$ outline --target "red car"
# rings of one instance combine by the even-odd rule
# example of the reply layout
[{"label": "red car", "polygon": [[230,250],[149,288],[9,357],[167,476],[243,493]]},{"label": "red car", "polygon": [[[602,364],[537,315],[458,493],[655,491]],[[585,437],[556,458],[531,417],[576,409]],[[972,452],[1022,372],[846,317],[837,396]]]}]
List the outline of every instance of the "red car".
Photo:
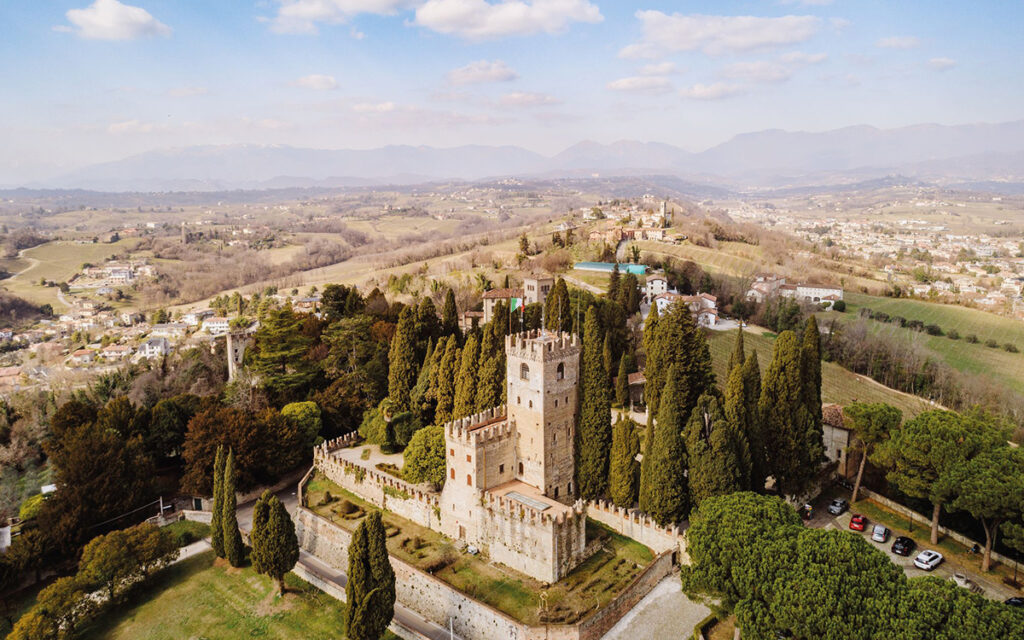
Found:
[{"label": "red car", "polygon": [[849,526],[850,529],[858,531],[865,531],[868,521],[868,520],[865,516],[858,514],[854,514],[851,519]]}]

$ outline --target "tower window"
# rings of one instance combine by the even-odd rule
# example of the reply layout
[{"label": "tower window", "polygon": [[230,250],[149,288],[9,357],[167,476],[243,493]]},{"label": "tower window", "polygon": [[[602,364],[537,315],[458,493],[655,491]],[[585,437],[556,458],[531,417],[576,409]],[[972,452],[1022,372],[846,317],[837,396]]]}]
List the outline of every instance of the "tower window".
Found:
[{"label": "tower window", "polygon": [[524,466],[522,462],[520,462],[518,466],[519,473],[521,476],[524,472]]},{"label": "tower window", "polygon": [[454,456],[455,455],[454,453],[454,449],[452,449],[454,448],[450,449],[450,456]]},{"label": "tower window", "polygon": [[499,467],[499,474],[504,474],[504,464],[500,464]]},{"label": "tower window", "polygon": [[531,399],[529,402],[529,408],[533,408],[533,403]]},{"label": "tower window", "polygon": [[559,494],[559,489],[556,485],[556,487],[554,487],[554,497],[557,498],[558,498]]},{"label": "tower window", "polygon": [[467,453],[466,460],[469,463],[473,462],[472,461],[472,456],[468,454]]},{"label": "tower window", "polygon": [[529,368],[527,364],[523,363],[520,368],[520,378],[523,380],[529,380]]},{"label": "tower window", "polygon": [[456,469],[452,468],[450,470],[450,477],[453,481],[455,478],[455,470]]},{"label": "tower window", "polygon": [[564,380],[565,370],[564,363],[559,363],[556,370],[556,380]]},{"label": "tower window", "polygon": [[471,474],[467,474],[466,478],[466,482],[468,486],[472,486],[472,478]]}]

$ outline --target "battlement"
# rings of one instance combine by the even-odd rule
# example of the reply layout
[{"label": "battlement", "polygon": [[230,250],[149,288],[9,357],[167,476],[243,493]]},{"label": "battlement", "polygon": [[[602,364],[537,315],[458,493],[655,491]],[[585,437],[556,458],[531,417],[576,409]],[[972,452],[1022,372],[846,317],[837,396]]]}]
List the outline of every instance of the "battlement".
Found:
[{"label": "battlement", "polygon": [[530,506],[518,500],[489,492],[484,492],[481,499],[484,507],[494,514],[508,518],[513,517],[534,524],[539,524],[559,526],[569,523],[586,513],[586,503],[582,500],[577,500],[572,507],[563,507],[559,509],[549,509],[541,510]]},{"label": "battlement", "polygon": [[473,415],[457,419],[447,423],[444,426],[446,438],[460,441],[464,444],[471,444],[476,445],[511,435],[511,427],[507,420],[505,404]]},{"label": "battlement", "polygon": [[561,332],[556,332],[545,330],[530,330],[506,337],[506,355],[534,361],[556,360],[579,354],[580,348],[577,335]]},{"label": "battlement", "polygon": [[[329,452],[318,447],[314,453],[314,467],[338,485],[346,488],[350,483],[350,478],[355,479],[355,484],[382,490],[389,488],[413,500],[435,507],[439,504],[439,495],[434,492],[429,492],[385,473],[332,456]],[[378,504],[364,488],[356,487],[352,491],[376,504]]]},{"label": "battlement", "polygon": [[350,447],[359,443],[362,439],[358,432],[354,431],[349,433],[324,442],[314,449],[314,456],[318,453],[326,454],[341,449]]}]

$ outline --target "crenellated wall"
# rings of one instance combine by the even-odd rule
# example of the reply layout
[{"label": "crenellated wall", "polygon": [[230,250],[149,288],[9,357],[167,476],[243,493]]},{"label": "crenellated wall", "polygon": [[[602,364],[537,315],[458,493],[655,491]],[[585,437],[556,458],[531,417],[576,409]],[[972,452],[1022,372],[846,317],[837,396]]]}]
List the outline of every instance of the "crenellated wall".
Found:
[{"label": "crenellated wall", "polygon": [[661,527],[648,516],[634,509],[624,509],[606,501],[599,500],[587,502],[587,516],[607,526],[617,532],[641,543],[658,553],[670,551],[677,556],[676,561],[680,564],[690,564],[683,530],[679,526]]},{"label": "crenellated wall", "polygon": [[578,501],[570,511],[553,514],[531,508],[518,501],[488,493],[484,495],[479,525],[480,543],[486,546],[492,559],[544,582],[554,583],[574,568],[585,558],[586,548],[585,524],[586,516],[583,501]]}]

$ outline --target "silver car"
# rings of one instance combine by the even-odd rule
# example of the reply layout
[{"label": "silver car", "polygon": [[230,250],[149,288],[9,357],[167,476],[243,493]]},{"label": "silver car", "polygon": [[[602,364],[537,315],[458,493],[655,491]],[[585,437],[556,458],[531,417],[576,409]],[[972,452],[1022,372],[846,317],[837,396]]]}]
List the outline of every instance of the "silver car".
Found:
[{"label": "silver car", "polygon": [[877,524],[873,528],[871,538],[874,542],[884,543],[888,541],[890,535],[890,531],[887,527]]}]

